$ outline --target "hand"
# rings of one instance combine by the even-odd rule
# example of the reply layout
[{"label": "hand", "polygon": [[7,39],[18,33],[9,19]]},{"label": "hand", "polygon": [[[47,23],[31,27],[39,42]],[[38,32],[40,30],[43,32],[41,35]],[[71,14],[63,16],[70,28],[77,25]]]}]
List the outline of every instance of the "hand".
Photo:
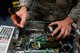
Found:
[{"label": "hand", "polygon": [[15,26],[23,28],[26,24],[27,14],[27,9],[25,6],[21,7],[21,9],[15,13],[20,17],[21,20],[19,24],[15,19],[12,18],[15,16],[11,16],[11,18],[13,22],[13,23]]},{"label": "hand", "polygon": [[54,36],[60,29],[61,31],[59,35],[58,35],[56,39],[58,40],[59,38],[63,37],[64,38],[70,34],[71,30],[71,25],[73,22],[73,20],[69,17],[67,17],[67,18],[61,21],[52,22],[52,23],[48,25],[51,26],[57,24],[59,26],[52,32],[52,36]]}]

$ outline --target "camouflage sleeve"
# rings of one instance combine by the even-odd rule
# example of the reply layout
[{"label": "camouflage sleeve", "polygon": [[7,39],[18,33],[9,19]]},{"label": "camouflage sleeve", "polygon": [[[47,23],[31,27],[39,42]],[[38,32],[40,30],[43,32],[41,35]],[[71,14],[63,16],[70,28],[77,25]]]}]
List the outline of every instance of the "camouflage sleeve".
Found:
[{"label": "camouflage sleeve", "polygon": [[80,16],[80,1],[78,0],[78,2],[76,6],[71,10],[68,16],[72,18],[74,21],[75,23]]},{"label": "camouflage sleeve", "polygon": [[20,6],[26,5],[25,6],[29,7],[29,6],[32,2],[32,0],[19,0],[20,2]]}]

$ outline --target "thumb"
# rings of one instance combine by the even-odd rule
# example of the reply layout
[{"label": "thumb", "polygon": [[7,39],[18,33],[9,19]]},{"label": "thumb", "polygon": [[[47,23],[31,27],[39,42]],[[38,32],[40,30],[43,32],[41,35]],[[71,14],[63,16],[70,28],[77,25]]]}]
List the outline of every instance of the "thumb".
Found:
[{"label": "thumb", "polygon": [[20,23],[20,27],[23,28],[24,28],[26,21],[27,20],[22,19]]},{"label": "thumb", "polygon": [[52,23],[48,25],[51,26],[57,24],[57,22],[52,22]]}]

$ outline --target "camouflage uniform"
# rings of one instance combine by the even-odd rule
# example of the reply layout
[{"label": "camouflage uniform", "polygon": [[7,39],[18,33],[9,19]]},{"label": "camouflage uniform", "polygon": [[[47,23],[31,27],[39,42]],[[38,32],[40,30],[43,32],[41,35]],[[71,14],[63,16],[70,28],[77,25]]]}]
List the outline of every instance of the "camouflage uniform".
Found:
[{"label": "camouflage uniform", "polygon": [[[58,20],[62,20],[65,19],[67,16],[70,16],[72,19],[76,20],[79,17],[79,15],[80,14],[79,11],[80,11],[79,9],[80,8],[80,1],[79,0],[77,6],[75,6],[77,2],[77,0],[20,0],[21,2],[20,6],[25,5],[30,9],[31,12],[30,12],[30,16],[29,17],[34,19],[38,19],[38,20],[50,20],[50,21],[58,21]],[[74,6],[75,6],[75,7]],[[74,7],[74,8],[73,7]],[[73,8],[73,9],[72,9]]]}]

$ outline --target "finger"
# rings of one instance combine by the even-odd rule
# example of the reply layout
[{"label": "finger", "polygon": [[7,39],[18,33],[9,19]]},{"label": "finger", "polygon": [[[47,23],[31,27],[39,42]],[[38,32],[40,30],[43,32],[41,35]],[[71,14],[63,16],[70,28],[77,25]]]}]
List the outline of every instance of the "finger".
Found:
[{"label": "finger", "polygon": [[71,33],[72,27],[70,25],[69,30],[69,35]]},{"label": "finger", "polygon": [[50,24],[48,25],[51,26],[55,24],[57,24],[57,22],[53,22]]},{"label": "finger", "polygon": [[14,25],[19,27],[19,25],[16,20],[15,20],[13,16],[11,18],[13,22]]},{"label": "finger", "polygon": [[21,29],[22,28],[26,25],[26,19],[22,19],[20,25]]},{"label": "finger", "polygon": [[63,27],[61,30],[60,34],[58,35],[56,39],[58,40],[59,39],[63,36],[65,32],[65,28]]},{"label": "finger", "polygon": [[13,20],[14,25],[18,27],[20,27],[20,24],[17,23],[17,21]]},{"label": "finger", "polygon": [[52,36],[54,36],[61,28],[59,26],[52,32]]},{"label": "finger", "polygon": [[66,29],[65,33],[63,37],[64,38],[69,35],[70,32],[69,29]]}]

